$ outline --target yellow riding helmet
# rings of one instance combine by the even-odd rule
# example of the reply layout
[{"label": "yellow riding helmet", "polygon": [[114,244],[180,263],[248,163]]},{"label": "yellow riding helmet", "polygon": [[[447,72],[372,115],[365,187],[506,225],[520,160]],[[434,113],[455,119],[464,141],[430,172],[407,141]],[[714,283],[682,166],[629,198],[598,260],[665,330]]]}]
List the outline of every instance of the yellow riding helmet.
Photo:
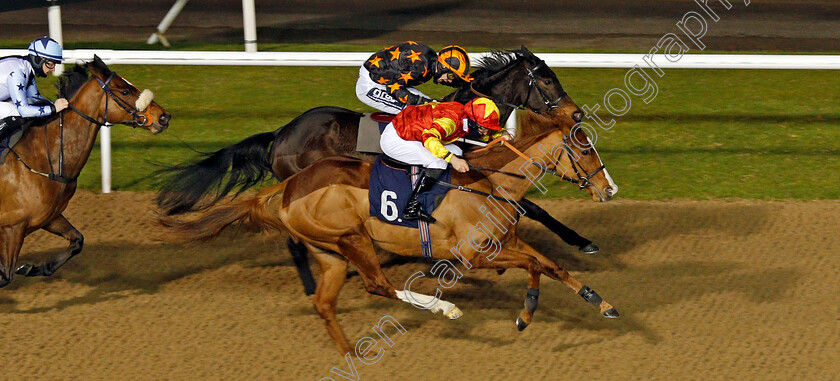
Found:
[{"label": "yellow riding helmet", "polygon": [[[451,45],[439,50],[437,61],[442,68],[447,69],[465,81],[470,82],[473,78],[469,75],[470,67],[470,62],[467,52],[462,47],[455,45]],[[443,73],[439,70],[435,78],[439,78]]]},{"label": "yellow riding helmet", "polygon": [[500,122],[500,112],[496,104],[491,99],[480,97],[470,101],[464,106],[464,110],[468,118],[476,122],[480,126],[487,128],[491,130],[498,131],[502,129]]}]

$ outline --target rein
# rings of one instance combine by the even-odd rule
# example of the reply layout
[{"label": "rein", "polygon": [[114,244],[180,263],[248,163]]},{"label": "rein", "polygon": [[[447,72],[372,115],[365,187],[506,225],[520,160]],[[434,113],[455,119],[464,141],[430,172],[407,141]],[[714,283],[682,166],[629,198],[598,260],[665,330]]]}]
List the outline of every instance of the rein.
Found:
[{"label": "rein", "polygon": [[[550,169],[534,161],[534,159],[529,157],[517,149],[505,139],[497,139],[487,144],[484,149],[488,148],[497,143],[504,146],[516,154],[527,162],[537,167],[541,170],[561,179],[578,185],[580,189],[585,188],[590,185],[590,179],[597,174],[605,169],[605,165],[602,165],[590,174],[574,159],[574,155],[568,143],[568,139],[564,134],[563,138],[564,144],[563,152],[556,160],[557,162],[561,158],[563,153],[567,154],[572,167],[577,177],[578,178],[572,178],[560,173],[556,169]],[[486,168],[475,167],[471,164],[469,164],[471,168],[481,171],[490,171],[522,179],[526,178],[523,175]]]}]

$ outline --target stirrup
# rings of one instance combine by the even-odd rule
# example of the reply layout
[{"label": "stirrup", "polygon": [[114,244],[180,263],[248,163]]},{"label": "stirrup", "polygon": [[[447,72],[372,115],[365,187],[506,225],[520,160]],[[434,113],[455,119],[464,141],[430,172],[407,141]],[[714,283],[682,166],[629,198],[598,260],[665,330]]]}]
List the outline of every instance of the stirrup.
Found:
[{"label": "stirrup", "polygon": [[410,203],[406,207],[403,213],[403,219],[409,221],[416,220],[420,220],[431,223],[435,223],[436,219],[424,211],[421,206],[419,202],[415,202],[414,204]]}]

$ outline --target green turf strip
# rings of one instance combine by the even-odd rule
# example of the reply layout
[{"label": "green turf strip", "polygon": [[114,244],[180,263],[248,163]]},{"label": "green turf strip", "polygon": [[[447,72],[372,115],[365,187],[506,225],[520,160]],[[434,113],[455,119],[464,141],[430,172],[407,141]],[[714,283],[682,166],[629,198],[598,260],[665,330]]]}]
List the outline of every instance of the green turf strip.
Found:
[{"label": "green turf strip", "polygon": [[[600,117],[616,119],[616,125],[610,131],[598,130],[597,146],[605,164],[621,189],[619,197],[638,199],[694,198],[833,199],[840,197],[838,184],[840,139],[840,78],[836,71],[788,70],[666,70],[664,78],[655,77],[660,93],[649,105],[634,96],[631,109],[625,116],[613,117],[603,109],[603,95],[612,87],[623,87],[625,69],[555,69],[565,89],[579,105],[601,103]],[[213,151],[256,133],[273,130],[309,108],[321,105],[334,105],[361,111],[371,111],[356,99],[354,89],[358,68],[286,67],[136,66],[115,66],[111,68],[140,87],[153,89],[157,101],[174,115],[170,130],[158,136],[121,126],[113,127],[113,187],[118,190],[147,190],[155,187],[148,177],[156,168],[155,163],[171,164],[198,156],[187,145],[202,151]],[[79,181],[82,188],[99,189],[99,151],[95,149]],[[568,184],[556,184],[546,197],[584,197],[580,192]],[[442,96],[449,88],[429,84],[420,87],[430,96]],[[53,77],[39,81],[40,88],[49,96],[54,98]]]}]

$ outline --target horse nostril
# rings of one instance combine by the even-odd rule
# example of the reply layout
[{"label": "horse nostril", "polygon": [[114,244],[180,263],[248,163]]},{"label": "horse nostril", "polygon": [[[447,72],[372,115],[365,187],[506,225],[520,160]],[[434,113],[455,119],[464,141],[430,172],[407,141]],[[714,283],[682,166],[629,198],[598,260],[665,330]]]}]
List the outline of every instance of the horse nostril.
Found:
[{"label": "horse nostril", "polygon": [[581,111],[574,111],[572,115],[573,120],[577,123],[579,123],[582,121],[582,117],[583,115]]},{"label": "horse nostril", "polygon": [[159,123],[163,126],[168,126],[169,122],[171,118],[171,114],[165,113],[167,114],[162,114],[159,118]]},{"label": "horse nostril", "polygon": [[612,197],[614,195],[614,191],[612,187],[607,187],[606,189],[605,187],[605,193],[608,195],[606,196]]}]

